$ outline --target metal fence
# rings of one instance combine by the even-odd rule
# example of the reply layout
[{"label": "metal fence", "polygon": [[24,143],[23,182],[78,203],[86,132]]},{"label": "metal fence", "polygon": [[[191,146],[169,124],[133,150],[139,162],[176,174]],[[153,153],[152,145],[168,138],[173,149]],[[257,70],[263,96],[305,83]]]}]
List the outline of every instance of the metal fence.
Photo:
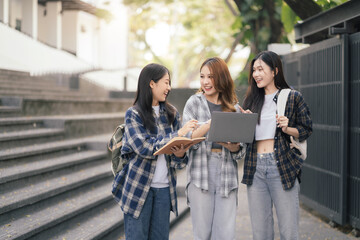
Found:
[{"label": "metal fence", "polygon": [[360,33],[356,33],[358,34],[351,35],[349,39],[350,63],[350,81],[349,85],[350,89],[349,93],[350,97],[350,104],[349,113],[350,111],[349,124],[350,128],[349,135],[349,182],[349,202],[348,213],[350,224],[354,226],[358,229],[360,229]]},{"label": "metal fence", "polygon": [[311,115],[313,120],[313,133],[308,142],[308,157],[303,166],[303,172],[300,197],[302,202],[337,223],[342,225],[350,223],[355,228],[360,229],[360,100],[360,32],[349,36],[345,34],[340,37],[333,38],[314,44],[307,48],[298,52],[283,56],[285,77],[290,85],[301,92],[310,108]]}]

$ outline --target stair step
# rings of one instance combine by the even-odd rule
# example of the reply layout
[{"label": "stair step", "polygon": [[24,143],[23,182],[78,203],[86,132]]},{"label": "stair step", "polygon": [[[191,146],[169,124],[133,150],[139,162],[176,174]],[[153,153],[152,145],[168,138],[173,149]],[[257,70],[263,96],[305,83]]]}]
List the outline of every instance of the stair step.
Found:
[{"label": "stair step", "polygon": [[42,128],[44,126],[43,121],[42,119],[38,118],[18,117],[11,117],[4,119],[0,119],[0,133],[4,133],[8,132],[25,130],[32,129]]},{"label": "stair step", "polygon": [[21,110],[19,107],[7,106],[0,106],[0,112],[4,112],[4,113],[8,112],[12,113],[10,112],[17,112]]},{"label": "stair step", "polygon": [[180,222],[182,218],[186,216],[190,211],[190,207],[187,204],[187,197],[178,197],[178,216],[175,216],[175,214],[171,213],[170,218],[170,233],[172,229],[178,222]]},{"label": "stair step", "polygon": [[48,90],[36,89],[29,90],[23,89],[0,89],[0,95],[7,96],[33,96],[40,97],[38,96],[53,97],[70,97],[75,99],[76,98],[81,98],[88,97],[88,96],[82,93],[75,91],[59,92],[55,92],[55,91],[50,93]]},{"label": "stair step", "polygon": [[23,90],[32,91],[32,90],[36,91],[40,90],[41,91],[60,92],[65,92],[70,90],[61,86],[58,86],[54,84],[47,85],[41,84],[31,83],[25,82],[27,83],[17,82],[9,83],[4,83],[0,81],[0,85],[1,89],[6,90],[19,90],[19,89]]},{"label": "stair step", "polygon": [[90,239],[94,240],[96,239],[100,239],[115,227],[121,225],[123,221],[123,215],[119,212],[121,211],[119,207],[112,198],[110,200],[88,211],[84,214],[78,216],[63,223],[59,224],[55,227],[28,238],[29,240],[48,239],[56,240],[71,239],[80,239],[85,240]]},{"label": "stair step", "polygon": [[17,116],[21,115],[21,108],[17,107],[9,106],[0,106],[0,118],[3,117],[10,117]]},{"label": "stair step", "polygon": [[[179,221],[180,221],[182,217],[186,216],[190,210],[187,204],[187,199],[185,193],[185,187],[187,179],[186,172],[185,168],[177,171],[177,181],[178,185],[176,188],[178,199],[178,217],[176,217],[174,213],[170,213],[170,233],[172,228]],[[114,226],[113,230],[108,234],[100,239],[103,240],[125,239],[124,225],[117,224],[119,225],[115,226]],[[120,208],[118,211],[122,216],[123,214]]]},{"label": "stair step", "polygon": [[[182,217],[186,215],[190,210],[188,206],[187,205],[187,201],[186,197],[178,197],[178,214],[177,218],[173,212],[170,213],[170,231],[171,233],[171,228],[179,221],[180,221]],[[112,231],[108,234],[105,236],[100,239],[102,240],[106,240],[121,239],[125,239],[125,236],[124,227],[122,223],[115,226],[114,226]],[[120,208],[117,211],[116,209],[114,214],[119,213],[123,216],[123,214]]]},{"label": "stair step", "polygon": [[22,161],[18,160],[10,161],[6,161],[0,162],[0,183],[3,183],[27,177],[32,176],[62,168],[79,164],[102,158],[106,158],[107,154],[105,150],[103,151],[86,150],[68,154],[41,160],[35,159],[31,161]]},{"label": "stair step", "polygon": [[34,145],[24,147],[20,147],[3,150],[0,150],[0,161],[20,158],[29,157],[37,155],[41,155],[63,150],[76,148],[82,146],[80,145],[85,145],[86,142],[86,138],[79,138],[81,139],[66,140],[53,142]]},{"label": "stair step", "polygon": [[21,79],[12,80],[4,79],[0,79],[0,86],[3,87],[12,86],[17,87],[19,86],[20,88],[24,86],[28,86],[40,88],[44,87],[45,88],[55,88],[55,87],[68,90],[69,89],[64,86],[61,86],[52,81],[27,80]]},{"label": "stair step", "polygon": [[41,99],[33,97],[27,97],[23,99],[23,115],[32,116],[57,115],[62,114],[62,116],[66,115],[83,114],[106,113],[116,113],[125,112],[132,104],[132,99],[125,99],[115,100],[107,99],[81,98],[73,99],[64,97],[61,99],[57,98],[47,99]]},{"label": "stair step", "polygon": [[50,197],[90,183],[107,176],[111,176],[110,165],[107,158],[102,160],[91,162],[56,171],[50,172],[35,176],[3,184],[2,185],[2,200],[0,203],[0,214],[4,213],[23,206],[29,205]]},{"label": "stair step", "polygon": [[50,128],[41,128],[39,129],[23,130],[14,132],[2,133],[0,136],[0,149],[6,149],[12,147],[25,146],[31,144],[35,144],[52,141],[57,140],[61,140],[59,139],[63,138],[65,132],[64,129]]},{"label": "stair step", "polygon": [[21,77],[23,78],[30,77],[30,76],[29,72],[18,71],[14,70],[2,69],[0,71],[0,78],[7,78],[11,77],[9,78]]},{"label": "stair step", "polygon": [[9,235],[11,239],[27,239],[33,235],[57,225],[62,222],[67,221],[75,216],[90,210],[99,205],[110,200],[114,201],[111,194],[110,189],[112,177],[107,177],[96,182],[53,197],[29,206],[18,209],[0,216],[0,239],[6,239]]}]

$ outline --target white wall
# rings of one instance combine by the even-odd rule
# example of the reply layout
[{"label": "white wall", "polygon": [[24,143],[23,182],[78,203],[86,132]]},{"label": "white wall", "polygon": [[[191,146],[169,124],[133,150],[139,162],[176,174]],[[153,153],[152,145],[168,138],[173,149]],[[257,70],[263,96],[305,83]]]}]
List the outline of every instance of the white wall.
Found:
[{"label": "white wall", "polygon": [[[47,2],[45,6],[37,4],[37,0],[9,0],[9,22],[11,27],[15,28],[17,19],[21,19],[21,30],[26,33],[49,45],[75,54],[78,58],[95,67],[99,67],[107,69],[126,69],[128,66],[128,18],[127,8],[116,0],[109,3],[112,5],[104,5],[114,15],[114,19],[108,23],[91,14],[81,11],[61,11],[61,2]],[[6,5],[2,3],[8,0],[0,0],[0,10]],[[4,14],[3,10],[0,17]],[[43,13],[46,9],[46,15]]]},{"label": "white wall", "polygon": [[109,23],[104,22],[106,21],[101,21],[100,30],[99,56],[100,66],[106,69],[126,69],[128,65],[128,15],[126,7],[122,5],[117,3],[113,3],[112,12],[115,18]]},{"label": "white wall", "polygon": [[62,7],[60,0],[59,2],[46,2],[46,6],[38,5],[38,40],[39,40],[56,48],[61,49],[62,36],[62,19],[61,11]]},{"label": "white wall", "polygon": [[31,36],[35,39],[37,39],[38,35],[38,25],[37,27],[38,20],[38,16],[37,12],[38,8],[38,1],[36,0],[23,0],[22,3],[22,26],[21,31]]},{"label": "white wall", "polygon": [[71,54],[53,48],[36,41],[20,32],[8,27],[0,22],[0,36],[7,36],[5,37],[0,37],[0,69],[9,69],[23,71],[36,75],[50,73],[75,73],[91,69],[90,65],[83,62]]},{"label": "white wall", "polygon": [[98,33],[99,25],[99,19],[95,16],[91,14],[81,11],[78,12],[77,36],[77,56],[81,59],[98,67],[98,39],[99,31]]},{"label": "white wall", "polygon": [[[12,0],[10,1],[9,2],[9,10],[9,23],[12,28],[15,28],[16,24],[16,19],[22,19],[22,1],[20,0]],[[23,26],[23,23],[22,24]]]},{"label": "white wall", "polygon": [[48,24],[46,16],[44,16],[44,12],[46,8],[44,6],[40,5],[38,5],[38,40],[42,42],[47,42],[48,40],[47,35],[47,31],[49,24]]},{"label": "white wall", "polygon": [[76,41],[78,33],[77,31],[78,27],[78,19],[78,11],[64,11],[62,14],[62,49],[75,53],[77,52],[77,41]]},{"label": "white wall", "polygon": [[0,0],[0,19],[4,24],[8,24],[9,22],[9,0]]}]

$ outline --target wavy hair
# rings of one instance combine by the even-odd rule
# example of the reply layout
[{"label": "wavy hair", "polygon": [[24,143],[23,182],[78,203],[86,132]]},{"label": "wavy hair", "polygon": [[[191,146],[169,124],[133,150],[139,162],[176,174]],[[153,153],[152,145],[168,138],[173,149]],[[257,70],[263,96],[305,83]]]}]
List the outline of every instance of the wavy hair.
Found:
[{"label": "wavy hair", "polygon": [[[234,81],[231,76],[227,65],[223,59],[217,57],[213,57],[205,60],[200,67],[200,72],[204,65],[208,67],[213,77],[213,81],[214,87],[219,94],[219,99],[221,103],[223,111],[230,112],[234,112],[236,111],[234,106],[238,101],[235,91]],[[202,87],[197,92],[203,92]]]}]

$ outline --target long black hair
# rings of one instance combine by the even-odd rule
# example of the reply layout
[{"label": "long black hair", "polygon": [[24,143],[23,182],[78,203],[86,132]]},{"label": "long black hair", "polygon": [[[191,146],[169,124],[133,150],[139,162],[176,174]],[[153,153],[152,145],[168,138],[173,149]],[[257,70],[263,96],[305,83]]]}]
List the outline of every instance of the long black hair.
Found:
[{"label": "long black hair", "polygon": [[260,120],[261,110],[264,103],[265,89],[263,88],[258,88],[256,83],[253,77],[253,73],[254,69],[253,68],[255,61],[259,59],[267,65],[269,66],[272,71],[274,71],[274,83],[276,88],[279,89],[290,88],[285,80],[283,72],[282,63],[280,57],[275,53],[271,51],[263,51],[258,54],[251,62],[250,70],[248,80],[248,84],[249,84],[244,101],[243,106],[244,109],[249,109],[255,113],[259,113],[259,118]]},{"label": "long black hair", "polygon": [[[139,76],[137,90],[135,99],[134,104],[135,107],[139,113],[145,127],[150,130],[154,130],[156,125],[155,120],[153,116],[153,110],[152,106],[153,96],[152,91],[150,87],[150,83],[152,79],[156,84],[165,74],[170,74],[169,70],[164,66],[156,63],[152,63],[145,66],[142,70]],[[171,105],[165,100],[164,104],[166,113],[168,118],[169,124],[172,124],[175,118],[175,108]]]}]

